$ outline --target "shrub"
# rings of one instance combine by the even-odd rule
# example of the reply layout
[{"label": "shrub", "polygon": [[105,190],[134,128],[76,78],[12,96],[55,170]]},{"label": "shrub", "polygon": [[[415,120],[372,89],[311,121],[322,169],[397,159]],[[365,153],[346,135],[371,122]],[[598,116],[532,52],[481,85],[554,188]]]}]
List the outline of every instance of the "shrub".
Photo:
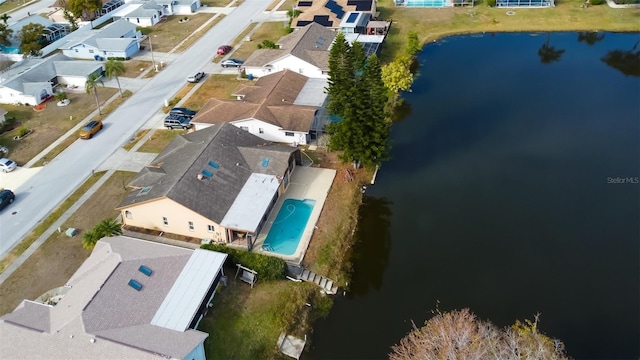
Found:
[{"label": "shrub", "polygon": [[601,5],[605,3],[605,0],[589,0],[589,3],[592,5]]},{"label": "shrub", "polygon": [[240,264],[257,272],[259,280],[267,280],[265,281],[284,279],[286,275],[287,266],[284,260],[278,258],[256,253],[249,252],[228,247],[229,246],[218,244],[207,244],[200,247],[204,249],[221,252],[229,255],[227,260],[235,264]]},{"label": "shrub", "polygon": [[490,7],[495,7],[496,3],[496,0],[487,0],[487,5]]},{"label": "shrub", "polygon": [[21,127],[19,130],[18,135],[20,137],[22,137],[28,134],[30,131],[29,129],[25,127]]}]

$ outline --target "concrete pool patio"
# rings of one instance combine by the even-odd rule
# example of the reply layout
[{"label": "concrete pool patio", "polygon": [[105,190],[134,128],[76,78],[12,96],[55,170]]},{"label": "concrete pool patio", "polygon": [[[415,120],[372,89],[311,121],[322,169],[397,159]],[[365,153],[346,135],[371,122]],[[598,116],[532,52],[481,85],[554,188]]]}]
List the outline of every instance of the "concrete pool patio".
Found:
[{"label": "concrete pool patio", "polygon": [[[277,201],[265,225],[256,240],[252,251],[266,255],[279,257],[288,262],[294,263],[299,265],[303,259],[310,242],[314,230],[319,218],[329,191],[336,174],[336,170],[298,166],[294,171],[291,177],[291,181],[286,191]],[[289,256],[273,252],[263,250],[262,246],[283,204],[286,199],[295,199],[299,200],[312,199],[316,201],[307,223],[303,231],[296,250],[293,255]]]}]

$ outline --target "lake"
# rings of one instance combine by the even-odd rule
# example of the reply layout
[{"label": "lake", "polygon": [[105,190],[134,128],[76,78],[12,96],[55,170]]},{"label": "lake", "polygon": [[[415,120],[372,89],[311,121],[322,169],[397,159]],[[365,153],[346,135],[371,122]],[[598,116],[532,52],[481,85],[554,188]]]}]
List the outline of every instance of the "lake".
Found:
[{"label": "lake", "polygon": [[411,92],[404,95],[411,112],[392,127],[392,159],[381,166],[375,185],[368,187],[361,211],[354,257],[355,272],[347,296],[337,296],[330,316],[316,323],[312,346],[305,359],[381,359],[411,328],[412,321],[421,326],[434,309],[447,310],[469,308],[479,317],[504,327],[540,313],[540,330],[565,342],[568,354],[575,358],[639,358],[640,280],[640,101],[639,34],[517,33],[450,37],[426,46],[419,56],[420,68]]}]

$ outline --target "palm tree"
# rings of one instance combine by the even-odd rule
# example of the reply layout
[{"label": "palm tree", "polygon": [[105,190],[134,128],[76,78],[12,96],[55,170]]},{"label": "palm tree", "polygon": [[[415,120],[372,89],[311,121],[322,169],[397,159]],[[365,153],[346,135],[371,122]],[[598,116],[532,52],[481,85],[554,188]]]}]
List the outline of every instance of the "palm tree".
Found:
[{"label": "palm tree", "polygon": [[540,59],[543,64],[549,64],[555,61],[559,61],[561,56],[564,52],[566,51],[562,49],[558,50],[553,47],[549,45],[550,39],[550,33],[548,33],[547,40],[538,51],[538,55],[540,56]]},{"label": "palm tree", "polygon": [[123,97],[123,95],[119,81],[119,76],[125,73],[126,69],[123,62],[115,59],[109,59],[105,64],[105,74],[108,79],[115,78],[117,82],[119,90],[121,97]]},{"label": "palm tree", "polygon": [[97,89],[99,84],[103,86],[104,86],[103,82],[101,79],[102,76],[98,74],[94,73],[93,73],[88,76],[88,77],[85,84],[85,89],[87,94],[91,94],[93,92],[97,105],[98,111],[99,109],[99,113],[101,116],[101,110],[98,98]]},{"label": "palm tree", "polygon": [[120,224],[115,220],[109,219],[105,219],[97,225],[92,229],[84,233],[83,238],[82,244],[84,248],[89,249],[93,249],[95,245],[100,239],[104,237],[108,237],[122,234],[122,230]]},{"label": "palm tree", "polygon": [[0,15],[0,21],[1,21],[6,25],[8,23],[8,19],[12,18],[6,13],[2,13],[4,14]]},{"label": "palm tree", "polygon": [[120,224],[116,220],[110,219],[105,219],[98,224],[93,230],[101,237],[106,237],[118,235],[122,235],[122,229]]}]

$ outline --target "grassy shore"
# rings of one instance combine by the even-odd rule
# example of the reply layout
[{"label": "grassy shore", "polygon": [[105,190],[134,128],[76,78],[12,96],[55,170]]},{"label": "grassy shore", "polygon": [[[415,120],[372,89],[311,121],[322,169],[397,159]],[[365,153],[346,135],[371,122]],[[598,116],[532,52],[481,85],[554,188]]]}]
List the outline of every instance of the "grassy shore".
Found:
[{"label": "grassy shore", "polygon": [[[587,8],[581,7],[583,0],[557,0],[555,8],[533,9],[515,9],[491,8],[482,0],[476,3],[476,7],[436,9],[423,9],[395,7],[392,0],[381,0],[377,3],[381,18],[393,21],[389,35],[385,40],[382,56],[383,61],[390,61],[403,50],[409,31],[415,31],[423,44],[451,35],[490,32],[530,32],[563,31],[596,31],[635,32],[640,31],[640,8],[628,9],[614,9],[605,5],[591,6]],[[515,15],[507,15],[507,11],[513,11]]]}]

